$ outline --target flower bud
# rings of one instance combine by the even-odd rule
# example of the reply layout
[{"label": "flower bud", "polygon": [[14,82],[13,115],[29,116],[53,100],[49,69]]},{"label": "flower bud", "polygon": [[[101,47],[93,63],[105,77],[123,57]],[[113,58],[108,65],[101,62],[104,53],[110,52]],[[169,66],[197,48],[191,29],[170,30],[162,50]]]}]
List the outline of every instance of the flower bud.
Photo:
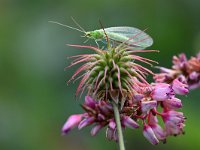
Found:
[{"label": "flower bud", "polygon": [[166,134],[164,130],[163,131],[163,127],[162,129],[161,126],[157,124],[152,124],[154,125],[150,125],[154,133],[158,140],[162,140],[166,139]]},{"label": "flower bud", "polygon": [[109,127],[108,127],[106,131],[106,138],[109,140],[113,140],[114,133],[114,129],[113,129]]},{"label": "flower bud", "polygon": [[153,108],[157,106],[157,101],[153,100],[151,101],[142,101],[141,104],[141,109],[143,113],[145,113],[152,109]]},{"label": "flower bud", "polygon": [[163,103],[164,107],[167,107],[169,109],[178,109],[182,107],[182,103],[180,99],[173,97],[175,98],[165,100]]},{"label": "flower bud", "polygon": [[93,123],[95,119],[92,117],[88,117],[90,118],[87,118],[83,120],[79,123],[78,128],[79,130],[86,126],[87,126]]},{"label": "flower bud", "polygon": [[176,94],[183,95],[187,94],[189,92],[188,87],[188,85],[181,82],[177,79],[175,79],[172,84],[172,88]]},{"label": "flower bud", "polygon": [[145,124],[143,130],[143,134],[144,136],[151,144],[156,145],[160,142],[159,141],[156,136],[152,129],[149,125]]},{"label": "flower bud", "polygon": [[198,73],[195,71],[193,71],[193,72],[189,74],[189,78],[192,80],[197,80],[200,75],[200,73]]},{"label": "flower bud", "polygon": [[85,105],[89,106],[91,108],[95,108],[95,100],[93,99],[89,96],[85,96]]},{"label": "flower bud", "polygon": [[83,114],[73,114],[75,115],[71,115],[67,120],[62,129],[62,132],[65,134],[67,134],[72,128],[76,126],[81,122]]},{"label": "flower bud", "polygon": [[183,133],[183,128],[185,125],[184,126],[185,118],[186,117],[184,117],[182,112],[178,112],[171,110],[169,111],[168,111],[162,114],[164,115],[162,115],[165,125],[165,127],[167,135],[178,135],[182,133]]},{"label": "flower bud", "polygon": [[144,95],[142,94],[134,94],[133,99],[133,103],[137,103],[143,99],[144,97]]},{"label": "flower bud", "polygon": [[138,128],[139,128],[139,124],[132,119],[128,116],[123,116],[122,121],[122,125],[126,126],[133,129]]},{"label": "flower bud", "polygon": [[159,101],[163,101],[172,97],[174,94],[173,90],[172,90],[170,85],[169,84],[161,83],[157,83],[154,89],[151,94],[152,98],[155,100]]},{"label": "flower bud", "polygon": [[94,126],[91,131],[91,135],[94,136],[100,131],[100,128],[101,130],[103,126],[99,124],[95,126]]},{"label": "flower bud", "polygon": [[112,121],[111,119],[108,126],[112,129],[115,129],[116,128],[116,124],[113,118]]}]

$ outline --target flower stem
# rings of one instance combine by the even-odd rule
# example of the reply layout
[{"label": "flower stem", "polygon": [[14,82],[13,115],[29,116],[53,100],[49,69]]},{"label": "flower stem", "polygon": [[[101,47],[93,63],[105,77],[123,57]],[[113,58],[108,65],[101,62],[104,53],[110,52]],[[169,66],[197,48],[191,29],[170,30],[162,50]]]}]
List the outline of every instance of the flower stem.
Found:
[{"label": "flower stem", "polygon": [[119,146],[120,150],[125,150],[124,142],[122,130],[121,125],[120,116],[117,104],[113,101],[112,100],[112,104],[114,111],[115,120],[117,128],[118,138],[119,142]]}]

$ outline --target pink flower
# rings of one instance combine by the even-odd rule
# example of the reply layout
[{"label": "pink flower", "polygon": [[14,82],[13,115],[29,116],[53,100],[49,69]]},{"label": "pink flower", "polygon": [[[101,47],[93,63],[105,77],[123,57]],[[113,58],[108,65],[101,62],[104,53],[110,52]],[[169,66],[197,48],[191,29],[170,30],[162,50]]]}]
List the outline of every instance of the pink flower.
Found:
[{"label": "pink flower", "polygon": [[190,81],[191,80],[195,80],[199,78],[200,74],[200,73],[199,73],[195,71],[193,71],[189,76]]},{"label": "pink flower", "polygon": [[101,130],[103,126],[101,124],[97,124],[99,125],[94,126],[91,131],[92,132],[90,132],[92,136],[94,136]]},{"label": "pink flower", "polygon": [[[163,67],[159,67],[161,73],[155,74],[154,78],[156,82],[164,82],[170,84],[173,84],[174,88],[173,86],[173,88],[175,91],[175,93],[183,95],[188,93],[188,89],[194,89],[200,87],[200,58],[199,60],[200,52],[196,57],[192,57],[189,59],[187,59],[185,54],[181,54],[178,56],[174,56],[173,59],[173,65],[171,69],[168,69]],[[184,85],[177,83],[177,79],[184,84]],[[173,83],[174,79],[176,83]],[[184,80],[184,81],[182,80],[183,78]],[[181,80],[179,79],[182,78]]]},{"label": "pink flower", "polygon": [[123,125],[130,128],[135,129],[135,128],[139,128],[139,124],[128,116],[123,116],[122,119],[122,125]]},{"label": "pink flower", "polygon": [[93,117],[89,117],[87,118],[86,118],[79,123],[78,128],[79,130],[82,129],[82,128],[92,124],[95,120],[95,118]]},{"label": "pink flower", "polygon": [[172,111],[168,111],[164,113],[163,113],[162,117],[164,121],[165,125],[165,127],[167,135],[178,135],[182,133],[184,133],[183,128],[185,125],[184,126],[185,118],[186,117],[184,117],[182,112],[178,112],[171,110]]},{"label": "pink flower", "polygon": [[115,129],[116,128],[116,124],[114,120],[115,119],[111,119],[109,122],[108,126],[112,129]]},{"label": "pink flower", "polygon": [[176,94],[183,95],[187,94],[189,92],[188,87],[188,85],[181,82],[177,79],[175,79],[172,84],[172,88]]},{"label": "pink flower", "polygon": [[134,103],[138,103],[140,101],[144,98],[144,95],[142,94],[134,94],[133,99],[132,99]]},{"label": "pink flower", "polygon": [[178,56],[173,56],[173,60],[172,60],[174,65],[171,67],[174,69],[180,69],[185,68],[187,61],[186,55],[183,53],[181,54],[177,57]]},{"label": "pink flower", "polygon": [[166,138],[166,133],[163,129],[158,123],[158,120],[156,116],[152,115],[152,112],[149,117],[149,125],[152,129],[154,133],[158,140],[165,140]]},{"label": "pink flower", "polygon": [[113,129],[109,127],[108,127],[106,131],[106,137],[109,141],[110,140],[118,141],[118,136],[116,128],[114,129]]},{"label": "pink flower", "polygon": [[155,86],[154,90],[152,91],[151,95],[153,99],[159,101],[163,101],[167,99],[172,98],[173,95],[174,97],[174,93],[170,85],[169,84],[161,83],[157,83]]},{"label": "pink flower", "polygon": [[95,100],[91,97],[89,96],[85,96],[85,105],[89,106],[87,107],[95,108],[95,104],[96,104]]},{"label": "pink flower", "polygon": [[173,97],[173,98],[165,100],[163,103],[164,108],[171,109],[178,109],[182,107],[182,103],[180,99]]},{"label": "pink flower", "polygon": [[143,113],[146,113],[152,109],[157,106],[157,101],[153,100],[151,101],[142,101],[141,104],[141,109]]},{"label": "pink flower", "polygon": [[73,114],[75,115],[71,115],[67,120],[62,129],[62,132],[66,134],[74,127],[78,125],[81,121],[83,116],[83,114]]},{"label": "pink flower", "polygon": [[156,136],[154,132],[150,126],[146,124],[144,124],[143,133],[144,136],[151,144],[156,145],[160,142],[159,141]]},{"label": "pink flower", "polygon": [[152,124],[154,125],[150,125],[150,126],[152,129],[154,133],[158,140],[165,140],[166,138],[166,134],[162,127],[158,124]]}]

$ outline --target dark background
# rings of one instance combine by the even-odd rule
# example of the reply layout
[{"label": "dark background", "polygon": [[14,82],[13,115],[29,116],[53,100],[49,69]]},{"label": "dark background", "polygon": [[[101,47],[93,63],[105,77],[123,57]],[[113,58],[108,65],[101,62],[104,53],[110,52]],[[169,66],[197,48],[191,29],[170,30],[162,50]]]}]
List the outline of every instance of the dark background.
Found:
[{"label": "dark background", "polygon": [[[143,54],[147,57],[159,61],[161,66],[171,67],[171,57],[182,52],[186,53],[189,57],[196,54],[200,48],[200,0],[194,0],[133,0],[58,0],[1,0],[0,3],[0,106],[0,149],[3,150],[100,150],[113,150],[117,149],[116,143],[105,140],[105,130],[95,137],[91,137],[89,132],[90,126],[80,131],[75,129],[66,136],[61,136],[61,128],[67,118],[71,114],[82,112],[80,105],[83,101],[83,97],[79,100],[75,100],[74,94],[77,84],[70,84],[68,87],[65,82],[69,79],[76,67],[64,72],[63,68],[68,65],[70,61],[65,56],[91,52],[90,50],[72,48],[64,45],[68,43],[75,44],[82,44],[85,39],[81,38],[81,33],[53,24],[47,22],[51,20],[56,21],[75,26],[70,18],[72,16],[87,30],[92,30],[100,28],[98,20],[101,19],[105,27],[126,25],[136,27],[142,29],[148,28],[147,33],[151,35],[154,40],[154,45],[149,49],[159,49],[161,53],[155,54]],[[127,150],[146,149],[151,150],[155,150],[159,149],[166,150],[180,149],[185,150],[200,150],[200,133],[199,129],[200,123],[199,116],[200,112],[199,105],[199,89],[196,89],[186,96],[181,97],[184,107],[181,109],[187,117],[185,130],[186,134],[182,136],[174,137],[169,137],[165,146],[161,143],[157,146],[153,146],[143,137],[141,129],[125,131],[125,138]]]}]

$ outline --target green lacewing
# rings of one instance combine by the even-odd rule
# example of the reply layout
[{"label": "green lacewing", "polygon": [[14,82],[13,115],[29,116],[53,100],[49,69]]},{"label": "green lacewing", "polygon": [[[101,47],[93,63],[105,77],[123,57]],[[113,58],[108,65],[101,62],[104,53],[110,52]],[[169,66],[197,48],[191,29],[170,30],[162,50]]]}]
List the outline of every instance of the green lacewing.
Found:
[{"label": "green lacewing", "polygon": [[[74,22],[79,28],[77,28],[62,24],[58,22],[50,21],[51,23],[55,23],[68,28],[76,30],[80,32],[84,33],[83,37],[87,37],[89,39],[85,41],[87,41],[90,39],[94,39],[98,46],[98,41],[104,41],[106,40],[106,36],[107,34],[108,39],[112,42],[112,45],[114,42],[115,45],[123,43],[125,45],[126,45],[131,48],[138,49],[144,49],[151,46],[153,44],[153,40],[148,34],[141,30],[134,27],[123,26],[115,27],[110,27],[102,29],[100,29],[92,31],[85,31],[72,17],[72,19]],[[106,33],[106,35],[105,36],[104,30]]]}]

